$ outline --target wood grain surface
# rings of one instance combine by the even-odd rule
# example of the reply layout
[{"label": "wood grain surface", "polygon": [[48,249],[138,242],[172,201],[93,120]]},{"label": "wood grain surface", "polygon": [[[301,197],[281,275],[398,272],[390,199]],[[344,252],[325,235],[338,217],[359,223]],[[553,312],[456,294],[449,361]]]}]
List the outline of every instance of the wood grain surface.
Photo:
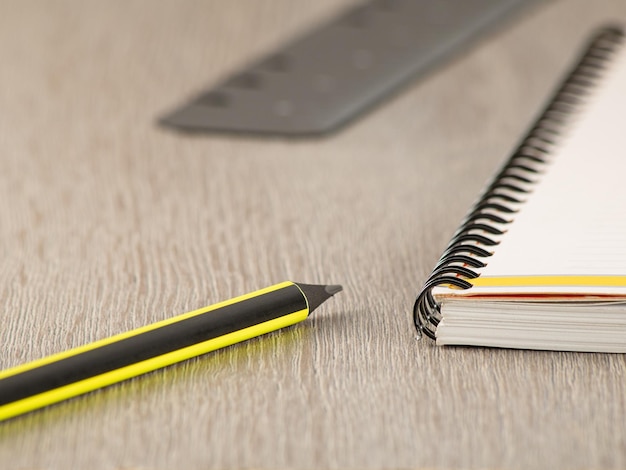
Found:
[{"label": "wood grain surface", "polygon": [[437,348],[428,340],[416,341],[410,314],[414,298],[469,205],[532,120],[593,29],[606,22],[626,21],[626,1],[562,0],[534,5],[465,52],[340,132],[322,139],[291,140],[215,135],[184,135],[156,126],[157,117],[207,85],[349,4],[338,0],[190,1],[0,0],[0,367],[5,368],[285,280],[343,284],[346,291],[325,303],[308,322],[29,415],[0,424],[0,467],[9,469],[392,468],[626,468],[626,356],[468,348]]}]

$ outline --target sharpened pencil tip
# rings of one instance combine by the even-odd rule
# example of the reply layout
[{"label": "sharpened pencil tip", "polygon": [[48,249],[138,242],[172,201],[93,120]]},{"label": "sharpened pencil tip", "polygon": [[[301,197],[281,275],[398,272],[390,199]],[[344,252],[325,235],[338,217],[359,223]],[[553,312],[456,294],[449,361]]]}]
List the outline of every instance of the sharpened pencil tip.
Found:
[{"label": "sharpened pencil tip", "polygon": [[309,284],[295,283],[301,290],[307,299],[309,307],[309,314],[313,312],[316,308],[333,295],[343,290],[342,286],[338,285],[313,285]]},{"label": "sharpened pencil tip", "polygon": [[325,290],[328,294],[332,296],[342,291],[343,289],[344,288],[340,285],[327,285],[326,287],[325,285]]}]

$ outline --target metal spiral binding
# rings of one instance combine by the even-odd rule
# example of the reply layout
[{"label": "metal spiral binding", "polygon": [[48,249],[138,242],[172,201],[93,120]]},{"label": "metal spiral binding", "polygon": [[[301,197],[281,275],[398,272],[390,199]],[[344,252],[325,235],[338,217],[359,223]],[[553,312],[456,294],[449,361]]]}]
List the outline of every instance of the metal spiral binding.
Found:
[{"label": "metal spiral binding", "polygon": [[440,306],[432,294],[432,289],[438,285],[446,285],[467,290],[473,286],[468,280],[480,276],[475,270],[486,266],[485,259],[492,255],[492,249],[499,243],[498,237],[503,234],[505,226],[512,222],[515,213],[524,201],[524,195],[529,193],[536,182],[536,175],[548,161],[552,148],[574,112],[580,109],[588,92],[596,85],[613,55],[623,43],[625,35],[621,27],[605,27],[596,34],[585,52],[541,115],[501,170],[494,177],[452,238],[422,289],[415,303],[413,313],[415,326],[420,337],[422,333],[434,340],[437,327],[441,320]]}]

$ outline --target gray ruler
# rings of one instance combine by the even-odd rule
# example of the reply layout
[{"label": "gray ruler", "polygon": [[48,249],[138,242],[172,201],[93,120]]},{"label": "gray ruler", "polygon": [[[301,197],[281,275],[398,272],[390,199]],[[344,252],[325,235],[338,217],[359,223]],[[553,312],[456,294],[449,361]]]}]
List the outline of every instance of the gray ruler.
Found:
[{"label": "gray ruler", "polygon": [[235,73],[161,119],[162,124],[185,130],[202,131],[245,132],[284,135],[301,135],[320,134],[335,130],[409,80],[425,72],[523,4],[529,0],[377,0],[354,7],[333,20],[286,45],[281,49]]}]

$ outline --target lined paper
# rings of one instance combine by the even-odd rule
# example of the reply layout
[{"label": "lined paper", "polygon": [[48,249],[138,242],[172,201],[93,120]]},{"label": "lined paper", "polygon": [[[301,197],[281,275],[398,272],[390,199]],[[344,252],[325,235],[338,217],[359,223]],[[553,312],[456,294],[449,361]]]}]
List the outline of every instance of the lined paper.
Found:
[{"label": "lined paper", "polygon": [[598,85],[586,98],[586,102],[569,127],[566,135],[551,153],[551,161],[545,168],[532,192],[520,206],[513,222],[507,226],[485,268],[478,270],[480,277],[474,281],[474,288],[467,290],[439,287],[434,290],[436,298],[449,298],[462,296],[546,293],[577,295],[611,295],[626,296],[626,48],[622,47]]}]

